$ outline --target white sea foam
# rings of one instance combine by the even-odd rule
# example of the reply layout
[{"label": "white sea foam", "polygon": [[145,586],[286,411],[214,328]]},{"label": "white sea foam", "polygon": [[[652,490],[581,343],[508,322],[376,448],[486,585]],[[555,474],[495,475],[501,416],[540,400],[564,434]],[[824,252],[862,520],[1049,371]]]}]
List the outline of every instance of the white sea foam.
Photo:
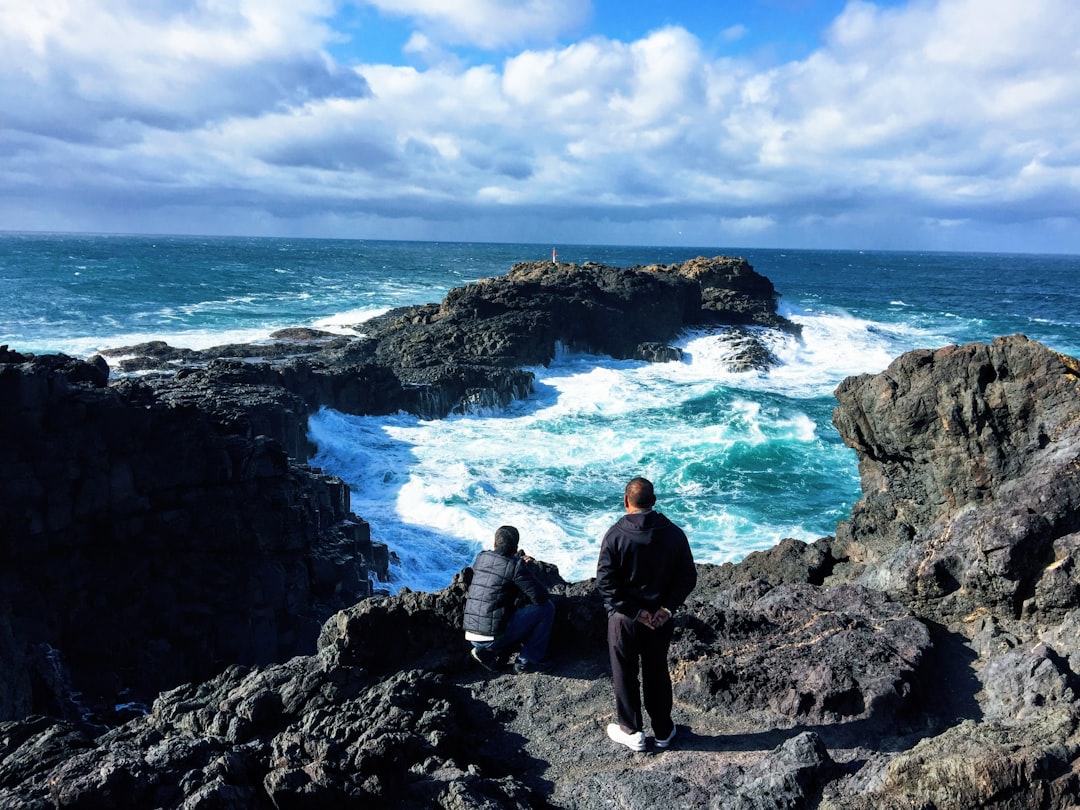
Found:
[{"label": "white sea foam", "polygon": [[339,313],[320,319],[316,319],[313,323],[314,328],[347,334],[356,334],[354,327],[370,319],[383,314],[388,310],[384,308],[368,308],[354,309]]},{"label": "white sea foam", "polygon": [[[231,344],[256,344],[271,341],[271,334],[285,325],[263,326],[235,329],[167,329],[168,324],[180,326],[186,319],[162,311],[160,323],[150,331],[129,331],[106,335],[101,334],[84,337],[72,337],[51,342],[47,351],[64,353],[74,357],[88,357],[101,351],[155,341],[162,341],[173,347],[200,350]],[[356,324],[382,313],[385,309],[347,312],[314,322],[311,327],[328,332],[350,336],[358,334],[351,328]],[[25,351],[35,351],[30,347]]]},{"label": "white sea foam", "polygon": [[[653,479],[661,490],[661,506],[687,527],[700,560],[721,563],[770,546],[785,537],[815,540],[843,515],[829,506],[814,528],[785,518],[783,508],[766,518],[747,499],[771,498],[769,487],[777,487],[776,500],[805,498],[809,493],[791,491],[790,453],[793,446],[812,470],[814,455],[844,452],[822,440],[820,425],[799,404],[799,398],[824,397],[846,374],[881,370],[901,337],[844,314],[802,315],[803,340],[765,334],[783,364],[769,372],[731,372],[729,362],[736,349],[729,334],[696,332],[684,336],[685,362],[649,364],[561,353],[549,368],[537,368],[537,393],[499,413],[428,421],[407,417],[351,417],[324,410],[312,419],[312,438],[321,451],[314,462],[344,478],[354,490],[353,509],[371,522],[375,538],[387,543],[401,559],[396,583],[422,589],[441,587],[489,541],[496,527],[506,522],[520,527],[525,549],[557,565],[568,580],[592,577],[600,537],[619,513],[624,482],[639,473]],[[818,466],[827,473],[834,464],[830,456]],[[777,399],[766,404],[760,398],[764,393]]]},{"label": "white sea foam", "polygon": [[[370,521],[376,539],[387,544],[396,556],[394,585],[430,591],[445,586],[504,522],[519,526],[527,551],[557,565],[565,578],[592,577],[600,537],[619,513],[622,487],[633,475],[647,475],[661,487],[661,507],[689,529],[698,559],[716,563],[735,560],[789,536],[809,541],[829,532],[845,516],[843,504],[825,503],[812,526],[787,516],[783,504],[815,494],[797,491],[799,470],[790,469],[793,446],[811,471],[819,454],[827,475],[839,450],[822,435],[833,430],[824,417],[811,415],[809,403],[825,398],[846,375],[881,371],[895,356],[914,345],[935,343],[935,337],[911,325],[873,323],[842,311],[787,310],[785,314],[803,327],[801,339],[764,329],[758,333],[781,363],[767,372],[733,372],[731,362],[741,348],[736,332],[689,331],[677,342],[686,355],[683,362],[650,364],[560,352],[549,368],[536,368],[536,392],[527,400],[495,413],[426,421],[407,416],[353,418],[325,409],[311,419],[311,438],[320,449],[315,463],[346,480],[353,494],[353,511]],[[198,349],[233,342],[261,342],[269,336],[265,329],[124,333],[111,340],[73,341],[71,353],[82,357],[98,349],[161,339],[174,346]],[[342,332],[386,309],[352,309],[313,323],[318,328]],[[780,508],[768,511],[770,496]]]},{"label": "white sea foam", "polygon": [[[162,341],[175,348],[185,348],[197,350],[234,343],[257,343],[268,339],[267,329],[255,329],[170,331],[161,329],[145,332],[126,332],[109,335],[98,335],[83,337],[71,337],[51,342],[48,348],[36,350],[42,352],[59,352],[74,357],[86,358],[105,350],[125,347],[153,341]],[[32,346],[23,351],[36,352]]]},{"label": "white sea foam", "polygon": [[[354,510],[371,521],[376,538],[388,543],[401,559],[397,582],[416,588],[442,587],[489,539],[500,523],[518,525],[528,551],[557,565],[566,579],[591,577],[599,540],[620,511],[622,485],[636,474],[652,478],[661,490],[661,506],[687,527],[699,560],[717,562],[733,560],[789,537],[810,541],[830,531],[851,503],[828,501],[814,489],[846,463],[854,477],[853,455],[841,447],[827,416],[834,387],[847,375],[881,371],[902,351],[940,339],[914,325],[873,323],[841,311],[787,310],[784,314],[803,327],[801,338],[763,329],[759,334],[781,363],[767,372],[735,372],[730,363],[741,347],[736,332],[690,331],[680,339],[684,362],[648,364],[560,352],[548,368],[536,368],[536,394],[499,413],[424,421],[410,417],[356,418],[324,411],[312,419],[312,438],[321,450],[316,462],[342,476],[354,488]],[[786,505],[815,499],[821,502],[812,526],[790,518]]]},{"label": "white sea foam", "polygon": [[898,355],[913,348],[948,343],[947,338],[907,323],[880,323],[853,316],[840,310],[820,311],[795,310],[788,308],[783,314],[803,328],[799,339],[777,332],[766,333],[766,341],[781,363],[767,375],[767,384],[773,390],[782,391],[790,396],[827,396],[846,376],[883,371]]}]

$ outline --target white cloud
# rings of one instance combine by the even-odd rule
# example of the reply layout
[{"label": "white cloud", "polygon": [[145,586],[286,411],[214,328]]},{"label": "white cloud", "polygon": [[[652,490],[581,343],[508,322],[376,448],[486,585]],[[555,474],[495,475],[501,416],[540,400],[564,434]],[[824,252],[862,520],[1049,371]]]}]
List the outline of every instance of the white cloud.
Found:
[{"label": "white cloud", "polygon": [[772,216],[745,216],[737,218],[721,218],[720,223],[724,230],[729,233],[742,235],[763,233],[775,229],[777,222]]},{"label": "white cloud", "polygon": [[430,68],[337,64],[327,54],[334,41],[330,1],[163,3],[65,3],[49,0],[19,6],[0,0],[0,182],[7,191],[7,227],[32,227],[33,216],[67,223],[112,214],[98,229],[134,229],[115,223],[158,210],[220,222],[215,205],[243,213],[235,222],[325,222],[339,229],[384,218],[441,223],[439,237],[484,238],[473,230],[485,222],[491,239],[560,227],[575,233],[647,236],[650,220],[666,239],[675,222],[690,243],[732,238],[825,238],[829,230],[846,239],[910,226],[912,239],[949,221],[951,232],[986,233],[995,220],[1056,222],[1045,232],[1066,233],[1080,205],[1080,26],[1072,0],[921,0],[887,10],[866,2],[851,2],[811,57],[771,69],[708,55],[693,34],[679,27],[662,28],[630,43],[600,37],[516,52],[502,62],[473,66],[445,56],[455,40],[486,46],[558,36],[584,7],[575,3],[377,1],[378,8],[420,21],[408,48],[429,58]]},{"label": "white cloud", "polygon": [[386,14],[408,17],[430,38],[447,44],[476,46],[481,48],[498,49],[537,41],[546,42],[579,28],[589,15],[589,4],[580,0],[363,0]]},{"label": "white cloud", "polygon": [[73,140],[115,137],[117,122],[153,127],[186,128],[237,115],[258,115],[264,111],[325,96],[365,94],[363,78],[330,62],[320,50],[330,33],[318,16],[330,10],[327,2],[203,3],[68,3],[61,0],[42,0],[31,4],[4,3],[0,11],[0,106],[21,126],[40,133]]},{"label": "white cloud", "polygon": [[748,34],[748,30],[745,25],[738,24],[724,29],[721,33],[721,39],[726,42],[735,42],[744,38]]}]

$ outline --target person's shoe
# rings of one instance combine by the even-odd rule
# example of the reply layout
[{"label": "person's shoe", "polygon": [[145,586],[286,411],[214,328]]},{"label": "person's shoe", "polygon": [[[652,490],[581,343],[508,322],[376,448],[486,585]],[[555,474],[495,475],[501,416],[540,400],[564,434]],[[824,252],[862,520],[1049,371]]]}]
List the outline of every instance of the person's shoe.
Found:
[{"label": "person's shoe", "polygon": [[516,674],[535,673],[545,673],[551,671],[553,664],[550,660],[532,661],[527,661],[519,658],[514,664],[514,671]]},{"label": "person's shoe", "polygon": [[486,670],[494,673],[499,671],[499,659],[498,655],[487,650],[475,647],[470,650],[470,656]]},{"label": "person's shoe", "polygon": [[670,746],[676,735],[676,727],[673,725],[672,731],[667,737],[662,739],[658,737],[655,740],[655,744],[658,749],[666,749]]},{"label": "person's shoe", "polygon": [[646,745],[644,732],[639,731],[630,733],[623,731],[617,723],[612,723],[607,725],[607,735],[615,742],[625,746],[634,751],[645,751]]}]

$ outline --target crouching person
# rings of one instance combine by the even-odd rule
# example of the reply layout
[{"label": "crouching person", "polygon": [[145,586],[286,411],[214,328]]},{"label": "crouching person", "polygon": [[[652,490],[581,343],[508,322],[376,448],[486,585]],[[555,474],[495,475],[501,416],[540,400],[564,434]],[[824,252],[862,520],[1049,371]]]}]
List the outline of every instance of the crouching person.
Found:
[{"label": "crouching person", "polygon": [[472,643],[471,657],[486,669],[495,672],[508,666],[510,655],[521,645],[513,670],[518,673],[549,670],[551,666],[546,655],[556,608],[546,588],[531,570],[531,559],[518,553],[519,533],[514,526],[503,526],[496,530],[493,549],[480,552],[473,564],[473,576],[468,588],[464,613],[465,638]]}]

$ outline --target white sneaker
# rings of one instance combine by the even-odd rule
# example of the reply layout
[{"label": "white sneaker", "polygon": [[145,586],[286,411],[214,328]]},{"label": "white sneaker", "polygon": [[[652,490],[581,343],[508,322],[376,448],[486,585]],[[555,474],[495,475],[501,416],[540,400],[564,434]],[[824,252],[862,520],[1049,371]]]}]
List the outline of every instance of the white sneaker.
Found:
[{"label": "white sneaker", "polygon": [[607,733],[610,739],[635,751],[644,751],[646,747],[645,735],[642,731],[629,733],[623,731],[617,723],[612,723],[607,725]]},{"label": "white sneaker", "polygon": [[655,744],[658,749],[667,749],[676,736],[676,727],[674,727],[668,737],[663,739],[657,738],[655,740]]}]

